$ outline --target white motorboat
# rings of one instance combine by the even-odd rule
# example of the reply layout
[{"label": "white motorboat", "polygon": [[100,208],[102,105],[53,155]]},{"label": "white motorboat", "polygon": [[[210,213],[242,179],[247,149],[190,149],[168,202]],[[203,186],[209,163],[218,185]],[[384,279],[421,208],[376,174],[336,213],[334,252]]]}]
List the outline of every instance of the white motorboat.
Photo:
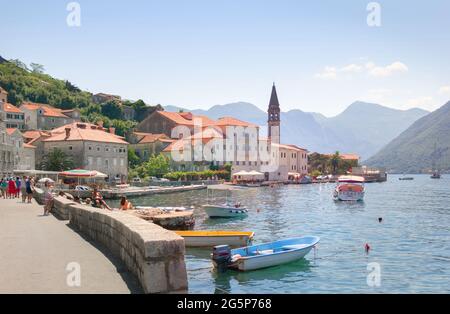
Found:
[{"label": "white motorboat", "polygon": [[320,240],[320,237],[310,236],[306,236],[278,241],[231,250],[227,245],[216,246],[213,251],[212,258],[214,266],[219,270],[234,269],[241,271],[250,271],[289,263],[303,258],[315,247]]},{"label": "white motorboat", "polygon": [[[241,189],[235,186],[221,185],[217,185],[208,187],[207,196],[208,200],[208,204],[202,206],[202,207],[210,218],[228,218],[245,217],[248,213],[248,209],[244,206],[239,203],[232,204],[228,200],[230,191]],[[209,192],[210,190],[212,195],[214,191],[226,191],[226,201],[223,203],[215,204],[209,200],[213,199],[213,197]]]},{"label": "white motorboat", "polygon": [[203,208],[210,218],[225,218],[242,217],[247,215],[248,213],[248,209],[237,204],[233,206],[234,205],[228,204],[225,204],[221,205],[204,205],[202,206]]},{"label": "white motorboat", "polygon": [[338,183],[333,194],[333,198],[337,201],[363,201],[365,193],[365,189],[364,184],[365,180],[364,177],[356,176],[342,176],[338,178]]}]

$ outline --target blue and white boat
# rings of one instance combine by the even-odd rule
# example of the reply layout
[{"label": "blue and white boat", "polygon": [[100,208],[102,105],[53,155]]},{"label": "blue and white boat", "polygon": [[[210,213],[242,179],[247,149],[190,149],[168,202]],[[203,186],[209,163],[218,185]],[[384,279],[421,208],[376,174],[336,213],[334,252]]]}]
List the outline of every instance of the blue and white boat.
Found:
[{"label": "blue and white boat", "polygon": [[304,258],[319,242],[321,238],[313,236],[307,236],[303,237],[293,238],[268,243],[230,250],[229,246],[225,245],[215,247],[212,256],[214,267],[220,270],[229,269],[235,269],[241,271],[250,271],[275,266],[292,262]]}]

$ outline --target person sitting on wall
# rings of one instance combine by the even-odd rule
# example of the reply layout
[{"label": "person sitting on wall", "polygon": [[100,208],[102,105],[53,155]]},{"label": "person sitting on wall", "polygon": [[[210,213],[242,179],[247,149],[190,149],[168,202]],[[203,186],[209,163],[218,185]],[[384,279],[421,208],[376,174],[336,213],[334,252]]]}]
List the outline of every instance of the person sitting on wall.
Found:
[{"label": "person sitting on wall", "polygon": [[120,207],[119,209],[123,211],[131,210],[133,207],[132,203],[128,201],[126,197],[124,196],[121,198]]},{"label": "person sitting on wall", "polygon": [[94,188],[92,195],[93,206],[99,208],[105,208],[109,210],[112,210],[103,199],[102,195],[101,194],[97,189],[98,188]]}]

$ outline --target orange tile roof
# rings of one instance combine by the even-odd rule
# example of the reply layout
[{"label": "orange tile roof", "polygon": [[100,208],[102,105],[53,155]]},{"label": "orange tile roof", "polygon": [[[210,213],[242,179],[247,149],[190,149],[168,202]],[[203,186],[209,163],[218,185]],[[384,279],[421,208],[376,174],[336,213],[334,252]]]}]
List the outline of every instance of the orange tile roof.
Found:
[{"label": "orange tile roof", "polygon": [[19,130],[16,128],[7,128],[6,130],[8,135],[12,135],[16,130]]},{"label": "orange tile roof", "polygon": [[29,140],[27,144],[31,144],[37,140],[42,137],[49,137],[51,136],[49,132],[45,131],[37,130],[30,130],[23,132],[23,134],[24,138]]},{"label": "orange tile roof", "polygon": [[[43,140],[45,142],[70,141],[86,141],[101,142],[123,144],[128,144],[128,142],[124,141],[122,137],[105,131],[105,129],[93,124],[76,122],[58,128],[51,131],[51,137]],[[70,134],[68,138],[66,136],[66,128],[70,128]]]},{"label": "orange tile roof", "polygon": [[196,119],[200,119],[202,123],[203,126],[207,126],[214,125],[215,121],[203,115],[193,115],[192,113],[188,112],[178,113],[174,112],[160,111],[155,111],[159,114],[171,120],[177,124],[182,125],[186,125],[190,126],[194,125],[194,120]]},{"label": "orange tile roof", "polygon": [[8,92],[4,89],[1,87],[0,88],[0,92],[6,94],[8,94]]},{"label": "orange tile roof", "polygon": [[35,149],[36,147],[36,146],[31,145],[27,143],[24,143],[23,146],[24,148],[28,148]]},{"label": "orange tile roof", "polygon": [[163,134],[144,133],[138,132],[134,132],[135,135],[143,137],[138,141],[138,144],[154,143],[155,141],[164,139],[168,140],[169,139],[167,135]]},{"label": "orange tile roof", "polygon": [[274,146],[285,149],[299,151],[303,151],[307,152],[307,150],[299,147],[295,145],[287,144],[281,144],[271,143],[272,146]]},{"label": "orange tile roof", "polygon": [[21,105],[23,106],[29,110],[35,110],[42,109],[43,111],[43,116],[50,117],[56,117],[65,118],[69,119],[70,118],[63,113],[64,112],[69,112],[74,110],[63,110],[56,108],[53,107],[47,104],[42,104],[29,102],[25,102]]},{"label": "orange tile roof", "polygon": [[234,126],[253,127],[257,127],[257,125],[250,123],[231,117],[222,117],[224,118],[220,118],[215,124],[215,125],[220,126]]},{"label": "orange tile roof", "polygon": [[[349,154],[344,153],[340,153],[339,155],[342,160],[359,160],[360,158],[360,156],[356,154],[349,153]],[[327,157],[331,157],[335,154],[326,154]]]},{"label": "orange tile roof", "polygon": [[4,103],[3,107],[5,112],[14,113],[22,113],[24,112],[20,110],[20,109],[9,103]]}]

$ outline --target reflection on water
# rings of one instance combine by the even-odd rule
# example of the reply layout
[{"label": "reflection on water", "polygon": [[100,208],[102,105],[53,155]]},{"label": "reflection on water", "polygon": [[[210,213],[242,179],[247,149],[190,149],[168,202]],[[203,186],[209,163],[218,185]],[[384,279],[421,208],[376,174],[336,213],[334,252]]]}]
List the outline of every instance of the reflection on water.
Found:
[{"label": "reflection on water", "polygon": [[[136,205],[171,206],[195,206],[196,229],[250,230],[255,232],[255,243],[270,242],[284,238],[311,234],[321,237],[316,260],[313,252],[300,261],[291,264],[245,273],[232,271],[219,274],[214,271],[210,259],[210,250],[187,250],[186,257],[189,280],[189,292],[196,293],[364,293],[450,292],[450,227],[450,176],[446,176],[441,180],[432,180],[427,176],[415,176],[415,181],[400,181],[393,175],[387,183],[366,184],[365,203],[335,203],[332,198],[333,184],[251,188],[232,192],[231,198],[249,207],[248,217],[236,220],[220,219],[209,219],[201,208],[206,200],[206,191],[196,191],[178,194],[153,196],[132,200]],[[382,287],[372,288],[367,286],[367,263],[379,262],[382,272]],[[364,243],[370,243],[372,250],[368,256],[364,250]],[[383,223],[378,222],[379,217],[383,217]]]}]

